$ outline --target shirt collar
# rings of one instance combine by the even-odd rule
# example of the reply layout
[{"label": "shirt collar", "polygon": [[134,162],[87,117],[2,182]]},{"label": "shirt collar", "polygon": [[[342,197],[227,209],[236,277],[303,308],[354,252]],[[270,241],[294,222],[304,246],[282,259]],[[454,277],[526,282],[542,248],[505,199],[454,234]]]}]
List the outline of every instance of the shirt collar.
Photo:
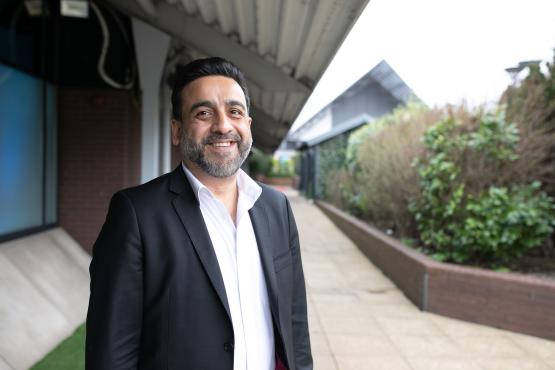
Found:
[{"label": "shirt collar", "polygon": [[[246,198],[248,205],[248,209],[252,208],[262,192],[262,188],[240,168],[237,174],[237,184],[239,193]],[[200,196],[201,191],[206,193],[213,197],[214,197],[211,191],[201,182],[193,174],[182,162],[181,164],[182,168],[186,175],[189,182],[198,201],[202,201]]]}]

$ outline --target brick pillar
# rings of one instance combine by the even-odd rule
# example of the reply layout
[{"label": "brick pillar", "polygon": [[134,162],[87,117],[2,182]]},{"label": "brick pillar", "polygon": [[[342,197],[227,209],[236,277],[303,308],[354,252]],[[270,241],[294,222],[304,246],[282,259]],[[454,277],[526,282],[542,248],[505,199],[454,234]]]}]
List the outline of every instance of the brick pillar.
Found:
[{"label": "brick pillar", "polygon": [[110,89],[90,89],[60,88],[60,106],[59,128],[59,224],[74,237],[84,249],[90,252],[105,218],[109,201],[113,193],[120,189],[138,184],[140,176],[140,109],[130,92]]}]

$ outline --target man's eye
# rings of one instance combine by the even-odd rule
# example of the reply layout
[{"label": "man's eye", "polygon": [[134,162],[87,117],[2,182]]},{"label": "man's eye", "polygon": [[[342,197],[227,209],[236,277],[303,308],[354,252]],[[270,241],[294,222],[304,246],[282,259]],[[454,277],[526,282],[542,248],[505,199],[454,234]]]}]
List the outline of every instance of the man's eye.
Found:
[{"label": "man's eye", "polygon": [[232,115],[242,115],[242,111],[238,109],[233,109],[230,111]]},{"label": "man's eye", "polygon": [[209,111],[200,111],[196,113],[196,116],[199,117],[207,117],[211,114],[210,113]]}]

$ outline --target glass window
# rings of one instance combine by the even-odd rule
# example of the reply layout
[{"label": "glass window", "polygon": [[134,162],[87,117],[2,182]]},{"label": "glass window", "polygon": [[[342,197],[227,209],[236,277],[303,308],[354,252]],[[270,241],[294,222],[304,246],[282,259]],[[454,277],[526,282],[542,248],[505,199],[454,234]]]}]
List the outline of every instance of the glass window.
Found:
[{"label": "glass window", "polygon": [[42,225],[43,221],[43,157],[42,82],[38,79],[6,66],[0,64],[0,235]]},{"label": "glass window", "polygon": [[59,2],[55,0],[46,0],[35,2],[26,2],[18,0],[4,0],[0,6],[0,56],[0,240],[6,239],[17,233],[57,223],[57,99],[54,69],[56,62],[57,9]]}]

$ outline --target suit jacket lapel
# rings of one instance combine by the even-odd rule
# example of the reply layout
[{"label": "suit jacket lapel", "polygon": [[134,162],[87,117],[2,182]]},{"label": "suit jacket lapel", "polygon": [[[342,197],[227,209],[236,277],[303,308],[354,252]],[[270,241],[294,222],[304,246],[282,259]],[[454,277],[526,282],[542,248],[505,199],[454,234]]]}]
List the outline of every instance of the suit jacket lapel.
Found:
[{"label": "suit jacket lapel", "polygon": [[277,281],[274,264],[274,255],[273,253],[271,231],[268,218],[261,201],[262,195],[249,212],[256,238],[266,280],[271,311],[275,321],[279,324],[278,296]]},{"label": "suit jacket lapel", "polygon": [[217,294],[225,308],[225,309],[231,321],[230,311],[223,280],[216,255],[207,229],[200,208],[198,201],[180,165],[171,175],[170,186],[170,191],[179,194],[172,202],[175,209],[192,242],[194,248]]}]

